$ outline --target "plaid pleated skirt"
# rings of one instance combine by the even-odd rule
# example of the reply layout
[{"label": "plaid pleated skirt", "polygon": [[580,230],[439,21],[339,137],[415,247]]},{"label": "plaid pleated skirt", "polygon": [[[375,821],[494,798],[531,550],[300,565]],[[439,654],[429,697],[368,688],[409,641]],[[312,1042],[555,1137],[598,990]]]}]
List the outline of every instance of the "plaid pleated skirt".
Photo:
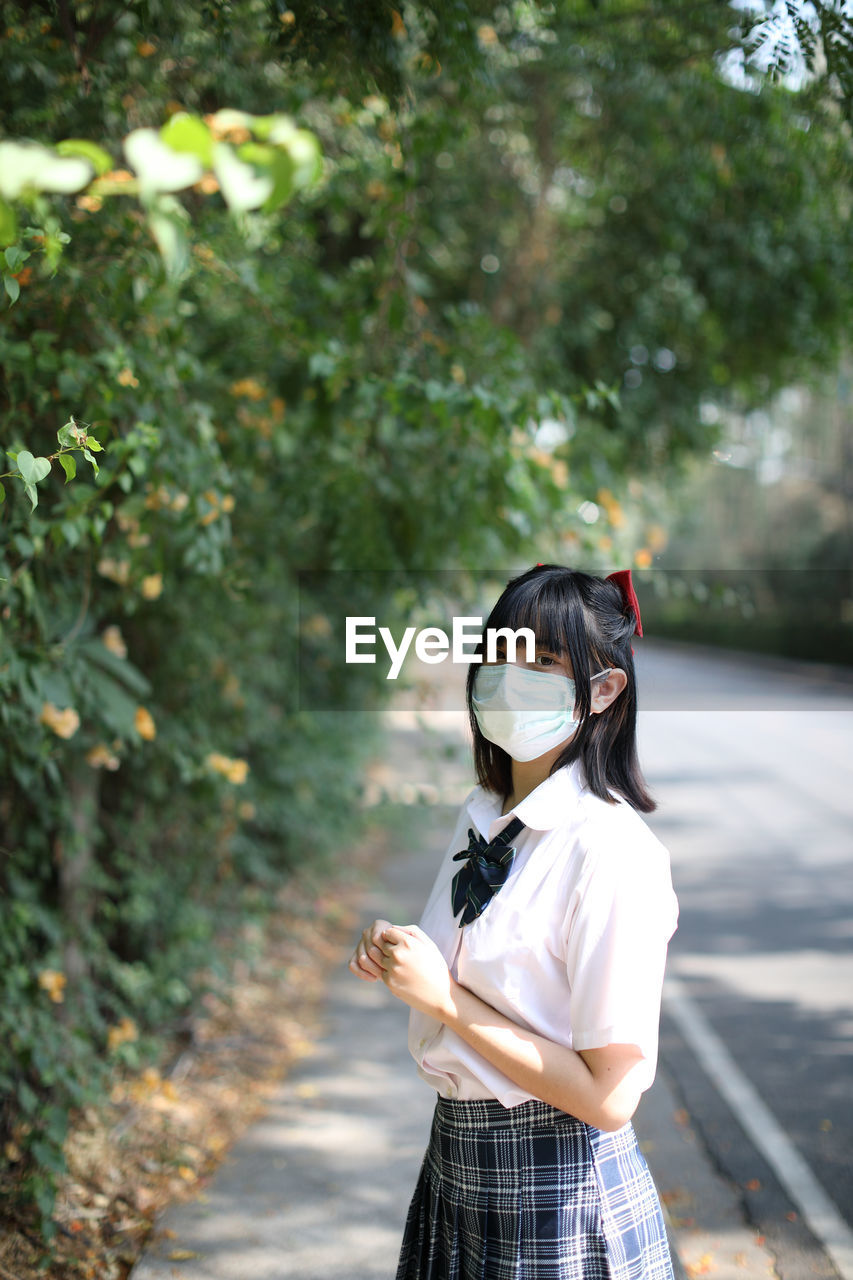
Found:
[{"label": "plaid pleated skirt", "polygon": [[396,1280],[673,1280],[672,1263],[658,1194],[630,1123],[615,1133],[601,1131],[537,1099],[506,1109],[497,1100],[457,1101],[438,1097],[430,1139],[408,1213]]}]

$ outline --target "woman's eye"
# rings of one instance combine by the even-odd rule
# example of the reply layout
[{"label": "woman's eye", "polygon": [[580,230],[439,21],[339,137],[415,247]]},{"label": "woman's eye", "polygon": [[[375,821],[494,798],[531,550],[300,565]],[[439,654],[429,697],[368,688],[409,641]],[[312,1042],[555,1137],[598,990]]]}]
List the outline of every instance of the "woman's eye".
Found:
[{"label": "woman's eye", "polygon": [[537,656],[536,661],[539,664],[546,666],[551,666],[555,665],[556,661],[551,655],[542,654]]}]

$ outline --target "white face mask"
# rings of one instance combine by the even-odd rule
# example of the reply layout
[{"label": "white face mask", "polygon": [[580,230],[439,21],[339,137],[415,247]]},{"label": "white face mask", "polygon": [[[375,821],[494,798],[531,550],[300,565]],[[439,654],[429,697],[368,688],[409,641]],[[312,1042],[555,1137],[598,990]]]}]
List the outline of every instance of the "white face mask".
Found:
[{"label": "white face mask", "polygon": [[[475,678],[472,700],[475,717],[483,736],[506,751],[515,761],[526,762],[537,758],[571,737],[580,721],[573,719],[576,697],[575,682],[569,677],[512,663],[482,665]],[[612,667],[593,675],[592,680],[608,675]]]}]

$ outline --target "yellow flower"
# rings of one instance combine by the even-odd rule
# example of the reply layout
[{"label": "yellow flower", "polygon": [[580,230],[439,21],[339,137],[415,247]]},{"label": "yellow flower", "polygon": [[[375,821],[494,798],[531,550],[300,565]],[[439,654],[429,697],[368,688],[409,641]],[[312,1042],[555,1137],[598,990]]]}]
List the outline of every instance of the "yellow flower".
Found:
[{"label": "yellow flower", "polygon": [[139,520],[136,516],[132,515],[122,508],[115,512],[115,519],[118,526],[124,533],[130,530],[137,530],[139,527]]},{"label": "yellow flower", "polygon": [[634,559],[635,565],[639,568],[647,568],[651,566],[653,558],[649,548],[640,548],[635,554]]},{"label": "yellow flower", "polygon": [[184,510],[188,504],[189,500],[189,495],[184,492],[179,492],[172,500],[170,504],[171,509],[176,512],[180,512]]},{"label": "yellow flower", "polygon": [[124,367],[117,376],[117,380],[121,386],[138,387],[139,383],[129,367]]},{"label": "yellow flower", "polygon": [[141,57],[146,58],[152,56],[157,50],[156,45],[149,40],[142,40],[137,44],[136,49],[137,52]]},{"label": "yellow flower", "polygon": [[255,379],[249,378],[244,378],[233,383],[230,387],[231,393],[236,396],[241,396],[256,401],[263,399],[265,395],[265,391]]},{"label": "yellow flower", "polygon": [[114,581],[120,585],[125,585],[128,579],[130,568],[129,559],[117,560],[111,557],[104,557],[97,563],[97,570],[99,574]]},{"label": "yellow flower", "polygon": [[209,489],[201,496],[210,504],[210,508],[200,519],[200,523],[204,526],[208,525],[218,518],[220,511],[229,511],[233,510],[235,503],[233,495],[229,494],[222,497],[214,490]]},{"label": "yellow flower", "polygon": [[609,521],[614,527],[618,528],[625,524],[625,518],[623,510],[619,502],[607,488],[601,488],[598,493],[596,500],[599,505],[604,507]]},{"label": "yellow flower", "polygon": [[220,184],[216,177],[210,173],[206,173],[199,181],[194,184],[194,188],[204,194],[214,194],[220,190]]},{"label": "yellow flower", "polygon": [[64,990],[67,980],[63,972],[51,969],[46,969],[39,972],[38,977],[39,985],[48,992],[50,999],[57,1004],[64,1001]]},{"label": "yellow flower", "polygon": [[77,207],[91,213],[96,213],[102,208],[103,202],[102,198],[98,196],[84,195],[77,196],[75,203]]},{"label": "yellow flower", "polygon": [[116,625],[111,625],[104,630],[101,636],[102,642],[107,649],[116,656],[123,659],[127,657],[127,648],[121,633],[120,628]]},{"label": "yellow flower", "polygon": [[248,763],[244,760],[231,758],[219,753],[209,753],[206,759],[207,766],[224,776],[235,785],[242,785],[246,780],[248,772]]},{"label": "yellow flower", "polygon": [[80,724],[80,716],[72,707],[61,710],[52,703],[45,701],[40,716],[40,721],[52,729],[57,736],[67,739],[73,736]]},{"label": "yellow flower", "polygon": [[651,524],[646,531],[646,541],[649,548],[653,551],[658,551],[662,550],[666,547],[668,540],[668,536],[664,527],[658,524]]},{"label": "yellow flower", "polygon": [[561,488],[567,487],[568,482],[569,472],[567,463],[561,459],[556,459],[552,462],[551,469],[553,478],[556,484]]},{"label": "yellow flower", "polygon": [[231,703],[238,704],[242,701],[240,690],[240,680],[234,672],[228,672],[223,685],[223,696]]},{"label": "yellow flower", "polygon": [[156,737],[156,728],[155,723],[149,711],[144,706],[138,706],[136,709],[134,720],[136,730],[143,739],[152,740]]},{"label": "yellow flower", "polygon": [[[447,355],[450,349],[447,343],[440,337],[430,330],[424,329],[421,334],[421,340],[425,343],[431,343],[441,355]],[[513,428],[514,432],[518,428]]]},{"label": "yellow flower", "polygon": [[146,486],[148,490],[145,500],[145,506],[150,509],[157,510],[164,506],[168,506],[171,501],[171,496],[168,489],[162,485],[158,486],[155,490],[150,484]]},{"label": "yellow flower", "polygon": [[328,638],[332,633],[332,627],[331,623],[326,615],[317,613],[313,615],[304,621],[302,629],[304,634],[309,637],[316,638]]},{"label": "yellow flower", "polygon": [[239,759],[233,759],[231,763],[230,767],[226,774],[229,781],[236,785],[241,785],[245,783],[248,772],[248,764],[245,760]]},{"label": "yellow flower", "polygon": [[146,1101],[159,1091],[163,1082],[159,1070],[153,1067],[149,1067],[127,1085],[127,1096],[136,1101]]},{"label": "yellow flower", "polygon": [[132,1019],[124,1016],[119,1023],[109,1029],[107,1037],[108,1050],[111,1051],[123,1043],[136,1040],[138,1036],[138,1030]]},{"label": "yellow flower", "polygon": [[157,573],[143,577],[141,585],[141,592],[144,598],[149,600],[153,600],[159,597],[162,592],[163,586],[163,581],[162,574]]},{"label": "yellow flower", "polygon": [[120,759],[103,743],[98,743],[85,756],[86,761],[94,768],[104,767],[112,771],[118,770],[120,763]]}]

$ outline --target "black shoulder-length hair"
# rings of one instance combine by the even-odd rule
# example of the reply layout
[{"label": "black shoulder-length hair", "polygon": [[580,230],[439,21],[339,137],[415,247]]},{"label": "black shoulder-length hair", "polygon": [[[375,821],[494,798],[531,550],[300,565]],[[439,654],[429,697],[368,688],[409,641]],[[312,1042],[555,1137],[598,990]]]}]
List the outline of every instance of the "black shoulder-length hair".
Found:
[{"label": "black shoulder-length hair", "polygon": [[[641,773],[636,746],[637,694],[631,642],[636,623],[634,609],[628,604],[618,584],[576,569],[543,563],[510,580],[487,619],[486,628],[532,628],[538,645],[570,660],[576,687],[576,705],[581,719],[576,732],[552,766],[551,773],[581,758],[590,791],[610,803],[617,803],[607,788],[619,792],[635,809],[648,814],[657,808]],[[473,736],[475,769],[480,784],[504,798],[512,793],[511,756],[482,735],[473,712],[472,691],[480,663],[470,663],[465,694]],[[603,712],[591,715],[591,676],[608,667],[619,667],[626,672],[627,685]],[[482,654],[482,638],[477,651]]]}]

